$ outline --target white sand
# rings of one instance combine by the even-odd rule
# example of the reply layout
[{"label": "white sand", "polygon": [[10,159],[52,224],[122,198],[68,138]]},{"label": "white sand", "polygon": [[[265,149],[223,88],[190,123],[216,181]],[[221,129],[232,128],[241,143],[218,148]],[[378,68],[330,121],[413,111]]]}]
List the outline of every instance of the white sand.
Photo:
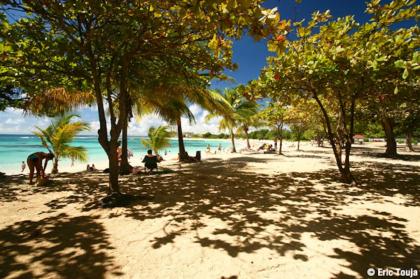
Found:
[{"label": "white sand", "polygon": [[51,186],[28,186],[22,176],[12,176],[3,181],[0,190],[0,278],[32,277],[53,278],[326,278],[346,277],[365,278],[367,267],[386,268],[410,267],[419,269],[420,247],[420,165],[418,153],[404,160],[394,160],[365,155],[382,151],[377,145],[356,146],[353,158],[354,173],[360,183],[357,187],[339,183],[332,155],[328,148],[317,148],[303,143],[301,153],[286,142],[284,156],[269,154],[203,154],[204,162],[197,164],[179,164],[172,160],[166,161],[162,167],[172,169],[174,173],[122,177],[120,184],[124,192],[142,196],[141,200],[125,208],[103,209],[96,207],[96,200],[106,194],[107,176],[100,173],[85,173],[63,174],[55,177]]}]

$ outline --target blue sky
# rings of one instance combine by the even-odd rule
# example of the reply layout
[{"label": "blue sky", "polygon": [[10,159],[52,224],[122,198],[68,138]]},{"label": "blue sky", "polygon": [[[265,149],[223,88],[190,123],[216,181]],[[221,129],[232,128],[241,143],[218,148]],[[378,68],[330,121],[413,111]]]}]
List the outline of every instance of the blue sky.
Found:
[{"label": "blue sky", "polygon": [[[263,5],[268,8],[278,7],[280,14],[283,19],[300,20],[304,18],[309,18],[312,13],[317,10],[324,11],[329,9],[334,17],[340,17],[348,15],[355,15],[356,20],[363,22],[369,19],[364,13],[365,7],[365,0],[303,0],[301,4],[296,4],[294,0],[268,0]],[[260,71],[265,65],[266,57],[273,54],[267,51],[265,39],[259,42],[255,42],[252,38],[245,36],[240,40],[234,42],[234,60],[239,66],[238,70],[234,72],[228,72],[227,74],[234,78],[237,83],[213,82],[213,87],[220,88],[236,86],[238,84],[245,84],[249,81],[258,77]],[[18,110],[9,109],[4,112],[0,112],[0,133],[26,134],[31,132],[35,125],[43,127],[49,124],[49,119],[24,115]],[[190,124],[186,119],[182,119],[185,132],[190,132],[203,133],[207,131],[214,133],[218,132],[216,119],[209,123],[204,122],[206,112],[196,106],[192,106],[191,109],[196,118],[196,124]],[[146,135],[149,127],[164,124],[164,122],[155,116],[147,116],[138,123],[132,122],[129,133],[132,135]],[[95,134],[98,128],[97,113],[96,108],[86,108],[78,111],[84,120],[90,123],[92,128],[91,134]]]}]

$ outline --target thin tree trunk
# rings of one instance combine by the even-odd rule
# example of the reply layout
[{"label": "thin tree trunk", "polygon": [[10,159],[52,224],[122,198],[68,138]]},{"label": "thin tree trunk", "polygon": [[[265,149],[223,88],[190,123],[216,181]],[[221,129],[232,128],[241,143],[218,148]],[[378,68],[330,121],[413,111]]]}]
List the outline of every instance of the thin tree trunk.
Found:
[{"label": "thin tree trunk", "polygon": [[231,128],[230,132],[232,147],[232,153],[236,153],[237,152],[236,149],[234,135],[233,131]]},{"label": "thin tree trunk", "polygon": [[381,122],[386,136],[386,143],[387,143],[385,155],[389,157],[395,157],[398,155],[397,152],[397,145],[394,132],[393,130],[394,126],[393,120],[387,117],[384,117]]},{"label": "thin tree trunk", "polygon": [[177,130],[179,150],[179,160],[181,161],[189,159],[185,149],[183,134],[182,127],[181,119],[180,116],[177,120]]},{"label": "thin tree trunk", "polygon": [[297,141],[297,151],[300,151],[300,146],[301,134],[300,130],[298,130]]},{"label": "thin tree trunk", "polygon": [[53,167],[51,173],[54,174],[58,174],[58,161],[59,161],[57,157],[55,157],[53,163]]},{"label": "thin tree trunk", "polygon": [[324,107],[322,103],[315,92],[313,92],[313,96],[320,108],[325,121],[325,124],[327,129],[327,133],[328,139],[333,150],[334,155],[337,165],[339,171],[343,180],[343,182],[350,184],[353,180],[351,181],[347,179],[352,177],[350,170],[351,169],[345,169],[342,162],[341,155],[341,148],[340,151],[337,148],[336,142],[334,134],[332,130],[330,119],[327,112]]},{"label": "thin tree trunk", "polygon": [[[347,131],[345,141],[345,155],[344,170],[342,174],[342,176],[343,180],[347,183],[351,183],[355,180],[350,170],[351,165],[350,164],[351,147],[352,147],[354,131],[355,106],[356,96],[354,95],[352,99],[352,101],[350,111],[350,131]],[[344,127],[347,123],[343,123]],[[344,116],[343,119],[345,119]]]},{"label": "thin tree trunk", "polygon": [[282,151],[283,139],[283,122],[280,126],[279,139],[280,140],[279,145],[279,153],[277,154],[282,155]]},{"label": "thin tree trunk", "polygon": [[406,133],[406,142],[407,150],[411,152],[414,152],[415,151],[412,144],[412,132],[410,131]]},{"label": "thin tree trunk", "polygon": [[251,146],[249,140],[248,128],[245,128],[244,130],[246,138],[247,148],[247,149],[251,149]]},{"label": "thin tree trunk", "polygon": [[122,132],[122,152],[121,157],[120,174],[122,175],[126,175],[131,173],[131,167],[128,161],[128,121],[124,121],[124,126]]}]

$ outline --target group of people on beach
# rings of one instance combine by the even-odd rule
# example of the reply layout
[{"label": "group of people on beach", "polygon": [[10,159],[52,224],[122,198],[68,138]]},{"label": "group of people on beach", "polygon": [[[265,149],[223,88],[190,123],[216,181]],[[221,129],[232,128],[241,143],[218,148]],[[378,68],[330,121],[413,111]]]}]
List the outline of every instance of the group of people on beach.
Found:
[{"label": "group of people on beach", "polygon": [[263,143],[257,150],[257,151],[270,152],[275,152],[275,149],[274,149],[272,144]]},{"label": "group of people on beach", "polygon": [[[219,144],[216,152],[216,149],[214,152],[215,155],[216,153],[217,152],[221,152],[222,150],[222,146],[223,145]],[[206,149],[206,153],[212,153],[210,144],[208,144]]]},{"label": "group of people on beach", "polygon": [[[21,172],[24,172],[27,165],[29,169],[29,180],[30,184],[33,184],[33,178],[36,170],[36,174],[37,180],[42,179],[48,179],[48,177],[45,173],[45,171],[49,161],[55,158],[54,154],[51,152],[47,153],[43,152],[36,152],[29,155],[26,162],[22,161],[21,168]],[[158,169],[158,163],[164,160],[159,154],[153,154],[153,150],[149,149],[141,162],[144,163],[144,169],[150,172]],[[122,160],[122,149],[119,141],[117,151],[118,165],[120,165]],[[89,172],[98,171],[94,164],[86,166],[86,171]],[[141,172],[140,168],[132,168],[132,173],[136,174],[137,173]],[[222,146],[220,143],[214,153],[222,151]],[[206,147],[206,152],[211,153],[211,148],[210,144]],[[133,156],[132,152],[128,150],[128,156],[129,158]],[[167,153],[165,150],[165,156]]]},{"label": "group of people on beach", "polygon": [[[24,172],[27,165],[29,169],[29,184],[34,184],[33,179],[36,170],[36,175],[37,181],[40,179],[44,180],[49,179],[45,172],[49,161],[55,158],[54,154],[52,152],[48,153],[42,152],[36,152],[29,155],[26,162],[22,161],[21,168],[21,172]],[[152,150],[149,149],[146,154],[142,161],[146,170],[152,171],[158,168],[157,164],[164,160],[161,156],[153,154]],[[87,172],[97,171],[95,164],[88,164],[86,168]],[[120,146],[117,151],[119,165],[121,162],[121,157],[122,151]],[[139,172],[138,169],[133,168],[133,172]],[[132,152],[130,157],[133,156]]]}]

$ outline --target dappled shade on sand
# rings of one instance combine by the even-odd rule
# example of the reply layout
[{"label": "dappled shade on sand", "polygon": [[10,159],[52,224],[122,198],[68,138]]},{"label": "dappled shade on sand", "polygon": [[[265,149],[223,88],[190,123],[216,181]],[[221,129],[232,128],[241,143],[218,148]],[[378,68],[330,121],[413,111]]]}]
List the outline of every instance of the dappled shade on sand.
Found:
[{"label": "dappled shade on sand", "polygon": [[[29,200],[32,193],[39,192],[44,193],[65,191],[69,194],[53,198],[44,203],[47,209],[44,214],[65,210],[67,206],[77,204],[79,214],[102,214],[101,217],[89,216],[70,217],[62,213],[39,221],[27,221],[19,222],[0,230],[0,240],[3,248],[2,257],[2,276],[20,271],[30,274],[30,264],[42,264],[44,268],[41,274],[55,273],[64,277],[74,267],[87,276],[100,277],[107,271],[117,268],[114,258],[108,255],[114,244],[107,241],[107,233],[95,218],[119,220],[120,224],[159,224],[160,229],[149,234],[145,233],[137,236],[144,240],[137,250],[148,249],[147,255],[153,258],[154,250],[164,252],[172,245],[178,249],[176,253],[190,253],[195,257],[200,257],[200,252],[191,248],[201,247],[204,251],[213,250],[220,257],[247,261],[244,265],[248,276],[272,276],[276,274],[291,274],[298,269],[308,276],[317,270],[321,272],[320,277],[341,278],[350,277],[364,277],[368,267],[418,267],[420,263],[419,234],[413,234],[413,220],[409,218],[411,212],[417,217],[420,204],[419,196],[420,168],[416,166],[373,161],[359,162],[354,167],[359,184],[355,187],[338,183],[338,172],[333,168],[326,168],[311,172],[296,171],[271,175],[254,172],[250,165],[264,167],[267,163],[271,164],[308,156],[309,160],[320,160],[328,166],[328,154],[307,152],[280,158],[275,155],[244,157],[237,155],[228,160],[210,159],[201,164],[188,165],[180,168],[173,166],[174,173],[125,177],[121,182],[125,191],[139,198],[129,207],[110,210],[100,209],[97,202],[100,192],[105,186],[106,176],[99,174],[87,174],[83,177],[73,174],[64,174],[48,188],[1,187],[0,198],[2,202],[12,201],[13,197]],[[229,272],[223,275],[223,263],[219,262],[218,269],[200,270],[205,274],[218,273],[218,278],[242,275]],[[81,255],[76,249],[81,249],[85,252]],[[183,268],[181,261],[176,268]],[[144,269],[139,263],[139,272]],[[315,266],[324,266],[321,270]],[[185,256],[178,256],[180,261]]]},{"label": "dappled shade on sand", "polygon": [[[116,267],[113,262],[113,258],[106,253],[113,248],[103,227],[95,221],[95,216],[85,216],[71,217],[62,213],[57,215],[37,221],[27,221],[17,222],[1,230],[0,235],[1,254],[0,259],[0,277],[4,278],[13,274],[13,278],[74,278],[74,276],[81,278],[104,278],[105,272],[113,272]],[[114,271],[114,276],[121,274]]]}]

